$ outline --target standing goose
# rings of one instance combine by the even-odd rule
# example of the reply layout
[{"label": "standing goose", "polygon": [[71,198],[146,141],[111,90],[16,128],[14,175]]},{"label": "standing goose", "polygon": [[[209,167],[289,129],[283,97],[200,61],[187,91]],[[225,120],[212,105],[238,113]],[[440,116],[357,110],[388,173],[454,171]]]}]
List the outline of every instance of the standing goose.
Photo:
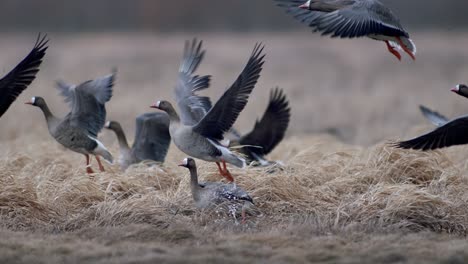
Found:
[{"label": "standing goose", "polygon": [[48,41],[46,34],[42,38],[40,33],[33,48],[30,52],[16,67],[0,80],[0,118],[5,113],[10,106],[23,91],[31,84],[39,70],[43,58],[48,47],[47,45]]},{"label": "standing goose", "polygon": [[269,103],[267,108],[260,121],[257,120],[252,131],[242,136],[237,137],[237,139],[230,142],[230,147],[239,146],[244,146],[237,151],[242,152],[249,162],[255,161],[262,166],[266,166],[273,163],[265,160],[264,156],[270,153],[282,140],[288,127],[290,119],[290,110],[288,101],[282,89],[276,88],[271,91]]},{"label": "standing goose", "polygon": [[[188,125],[182,121],[172,105],[167,101],[158,101],[150,107],[159,109],[168,113],[170,121],[170,134],[175,144],[182,152],[199,159],[216,163],[220,172],[227,180],[232,182],[234,180],[226,166],[226,162],[241,168],[245,166],[245,160],[232,152],[225,146],[220,143],[224,138],[223,134],[229,130],[247,103],[249,96],[253,89],[260,75],[264,61],[263,46],[256,45],[244,69],[232,86],[224,92],[222,96],[200,121],[192,125]],[[197,76],[193,77],[191,75],[196,67],[185,67],[185,65],[193,65],[194,58],[198,58],[199,50],[195,44],[196,48],[184,53],[183,61],[179,73],[179,78],[177,90],[180,85],[185,85],[187,90],[195,91],[199,82],[195,81],[201,79]],[[178,105],[183,116],[189,116],[191,108],[183,103]],[[205,103],[197,99],[196,103],[202,104]],[[220,163],[224,164],[222,169]]]},{"label": "standing goose", "polygon": [[191,191],[195,204],[199,208],[210,208],[223,206],[222,209],[227,209],[227,211],[235,217],[241,207],[242,222],[245,222],[246,209],[253,205],[253,199],[249,196],[247,192],[233,183],[226,184],[217,182],[206,182],[198,184],[198,175],[195,161],[191,158],[186,158],[180,166],[188,168],[190,172],[191,184]]},{"label": "standing goose", "polygon": [[42,97],[34,97],[27,103],[40,108],[45,116],[49,132],[61,145],[71,150],[85,155],[86,159],[86,169],[87,173],[93,173],[90,163],[89,155],[94,155],[99,165],[100,172],[105,170],[99,158],[101,156],[110,163],[114,162],[112,156],[102,143],[97,139],[97,135],[104,126],[106,116],[105,103],[109,101],[112,96],[112,88],[114,84],[115,76],[115,72],[104,77],[91,81],[85,82],[77,86],[73,85],[68,85],[62,82],[58,82],[58,88],[71,107],[71,112],[66,115],[63,119],[59,119],[52,114],[45,101]]},{"label": "standing goose", "polygon": [[279,2],[279,6],[287,8],[287,12],[290,13],[297,19],[314,29],[314,32],[320,32],[324,35],[330,35],[334,37],[348,38],[365,37],[385,42],[389,51],[401,61],[401,54],[397,51],[402,49],[415,61],[416,47],[410,38],[408,33],[402,26],[398,18],[392,12],[378,0],[308,0],[305,4],[303,0],[274,0]]},{"label": "standing goose", "polygon": [[[399,148],[410,149],[414,149],[426,151],[458,145],[468,144],[468,116],[464,116],[448,121],[429,133],[423,135],[413,139],[396,143],[395,146]],[[462,96],[468,97],[468,86],[461,84],[450,90]]]},{"label": "standing goose", "polygon": [[170,143],[169,124],[169,119],[166,113],[146,113],[136,117],[136,131],[132,147],[130,148],[123,130],[119,122],[113,121],[108,121],[105,126],[116,134],[120,149],[119,163],[122,170],[126,170],[131,165],[146,160],[150,160],[163,163],[167,154]]}]

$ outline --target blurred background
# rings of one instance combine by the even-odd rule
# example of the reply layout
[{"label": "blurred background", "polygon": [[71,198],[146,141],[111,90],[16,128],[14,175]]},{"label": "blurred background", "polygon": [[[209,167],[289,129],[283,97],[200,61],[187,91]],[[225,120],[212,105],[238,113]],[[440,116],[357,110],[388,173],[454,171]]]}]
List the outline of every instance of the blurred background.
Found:
[{"label": "blurred background", "polygon": [[[244,66],[256,42],[263,42],[266,46],[267,59],[262,75],[249,103],[235,125],[243,132],[248,132],[266,108],[270,89],[278,85],[285,90],[292,105],[292,120],[287,137],[300,137],[328,132],[348,144],[370,145],[384,141],[410,137],[433,128],[420,115],[418,105],[425,104],[451,117],[468,113],[468,101],[449,92],[450,88],[459,83],[468,82],[468,1],[456,0],[392,0],[382,1],[398,15],[418,47],[417,61],[411,61],[406,55],[400,63],[387,50],[384,43],[363,38],[350,40],[332,39],[315,34],[288,15],[271,0],[183,0],[171,1],[149,0],[86,0],[74,1],[52,0],[3,0],[0,11],[0,74],[7,74],[32,48],[38,32],[47,33],[50,39],[49,48],[36,80],[2,118],[0,129],[0,142],[15,142],[20,147],[29,141],[51,140],[40,110],[20,103],[34,96],[43,96],[57,116],[63,116],[70,110],[54,88],[55,80],[62,79],[72,83],[78,83],[109,73],[112,67],[117,67],[119,71],[113,97],[108,106],[108,118],[120,121],[131,138],[133,134],[135,116],[150,111],[149,105],[159,99],[171,99],[185,39],[203,38],[207,54],[197,74],[213,74],[212,88],[205,92],[216,100],[233,82]],[[115,143],[113,135],[104,131],[101,136],[107,145]]]},{"label": "blurred background", "polygon": [[[179,0],[175,1],[147,0],[86,0],[74,1],[52,0],[3,0],[1,6],[0,27],[2,31],[40,31],[55,32],[137,31],[164,32],[215,31],[232,31],[236,32],[255,31],[278,31],[295,29],[298,25],[289,18],[283,15],[275,6],[273,0],[238,0],[234,1],[212,0]],[[389,7],[400,16],[405,25],[413,29],[430,30],[434,29],[447,30],[465,30],[468,20],[466,13],[468,9],[468,1],[460,0],[381,0]]]}]

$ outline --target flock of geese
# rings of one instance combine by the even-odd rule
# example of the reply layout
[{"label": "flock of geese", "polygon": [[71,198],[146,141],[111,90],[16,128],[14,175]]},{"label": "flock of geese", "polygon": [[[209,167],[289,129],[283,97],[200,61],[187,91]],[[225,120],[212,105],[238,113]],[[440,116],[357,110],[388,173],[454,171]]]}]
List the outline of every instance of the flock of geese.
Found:
[{"label": "flock of geese", "polygon": [[[269,166],[278,163],[266,160],[266,156],[282,141],[290,121],[290,109],[288,100],[282,89],[276,88],[271,91],[269,103],[266,110],[249,133],[242,135],[233,126],[246,105],[262,71],[265,55],[263,44],[256,44],[245,66],[239,76],[215,103],[208,97],[197,94],[210,86],[211,76],[196,74],[205,54],[200,40],[186,41],[174,93],[174,102],[158,98],[151,107],[162,111],[142,114],[136,118],[135,138],[131,147],[121,126],[117,121],[106,121],[106,104],[112,97],[117,71],[113,71],[108,75],[76,85],[61,81],[57,81],[57,88],[71,110],[63,119],[55,116],[49,108],[44,98],[36,96],[26,103],[42,109],[50,135],[63,146],[86,157],[86,173],[95,173],[91,167],[91,157],[95,157],[101,172],[105,170],[100,158],[113,164],[113,156],[98,139],[99,132],[104,128],[112,130],[116,135],[120,150],[119,164],[123,171],[133,164],[148,160],[164,163],[171,141],[188,156],[181,165],[190,171],[192,196],[197,207],[204,208],[226,204],[228,212],[234,216],[240,211],[245,221],[245,210],[253,203],[253,199],[241,188],[235,184],[235,179],[228,169],[227,164],[242,168],[249,166]],[[415,61],[416,46],[393,13],[377,0],[308,0],[276,0],[280,6],[297,19],[323,35],[344,38],[366,37],[385,42],[389,52],[401,60],[401,51],[406,52]],[[468,126],[468,117],[463,117],[450,121],[440,114],[421,105],[421,110],[426,117],[437,126],[436,130],[411,140],[395,143],[397,148],[428,150],[468,143],[468,138],[464,133]],[[48,48],[48,38],[40,34],[31,52],[10,72],[0,82],[0,117],[9,107],[16,99],[34,80]],[[196,165],[194,158],[216,163],[220,174],[228,183],[216,182],[199,183]],[[468,98],[468,86],[459,85],[451,91]]]}]

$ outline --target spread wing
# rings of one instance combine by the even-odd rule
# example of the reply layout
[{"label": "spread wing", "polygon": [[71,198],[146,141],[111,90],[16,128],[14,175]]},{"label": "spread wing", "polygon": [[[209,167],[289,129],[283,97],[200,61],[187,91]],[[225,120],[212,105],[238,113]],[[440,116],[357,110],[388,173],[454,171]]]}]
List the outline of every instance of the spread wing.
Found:
[{"label": "spread wing", "polygon": [[46,34],[42,38],[40,33],[33,48],[30,52],[16,67],[0,80],[0,118],[5,113],[10,106],[23,91],[31,84],[39,70],[43,58],[48,47],[47,45],[48,41]]},{"label": "spread wing", "polygon": [[186,41],[185,45],[183,58],[179,69],[179,73],[175,93],[176,101],[180,110],[180,116],[184,125],[194,125],[200,121],[206,114],[212,106],[209,97],[199,96],[194,93],[208,88],[210,84],[210,76],[204,76],[192,75],[196,70],[203,59],[205,52],[202,48],[202,41],[198,41],[195,39],[191,42]]},{"label": "spread wing", "polygon": [[245,67],[232,86],[224,92],[224,93],[221,97],[200,122],[193,127],[193,130],[206,137],[217,140],[223,140],[223,134],[231,128],[240,113],[244,108],[248,101],[249,96],[258,80],[264,62],[263,45],[257,44],[254,49]]},{"label": "spread wing", "polygon": [[97,137],[97,135],[105,125],[106,115],[105,103],[109,101],[112,96],[112,89],[114,84],[116,72],[115,74],[115,70],[112,74],[90,81],[85,82],[75,87],[73,86],[69,86],[70,90],[66,93],[68,96],[65,100],[69,100],[71,103],[72,109],[67,118],[69,118],[72,125],[86,129],[91,136]]},{"label": "spread wing", "polygon": [[396,143],[395,146],[400,148],[409,149],[427,150],[431,150],[458,145],[468,144],[468,117],[466,116],[451,121],[444,125],[426,134],[411,140]]},{"label": "spread wing", "polygon": [[444,125],[449,122],[448,118],[447,118],[441,114],[426,107],[422,105],[420,105],[420,110],[422,113],[430,122],[439,127]]},{"label": "spread wing", "polygon": [[[289,104],[285,95],[281,89],[277,88],[270,93],[270,101],[264,114],[260,121],[257,121],[252,131],[242,137],[239,141],[240,145],[245,145],[248,150],[259,155],[265,155],[271,152],[283,138],[288,127],[290,119],[290,111]],[[249,146],[260,146],[258,147],[247,147]]]},{"label": "spread wing", "polygon": [[320,32],[324,35],[332,35],[332,37],[351,38],[374,35],[400,36],[409,37],[408,33],[404,30],[398,18],[387,8],[378,1],[358,1],[352,0],[330,1],[326,4],[319,1],[312,1],[311,10],[303,10],[293,6],[298,1],[294,0],[275,0],[280,2],[279,6],[286,6],[289,12],[293,14],[296,18],[306,23],[316,31]]},{"label": "spread wing", "polygon": [[152,160],[162,162],[164,161],[168,151],[171,139],[169,132],[169,119],[166,113],[161,113],[155,112],[153,113],[148,113],[138,116],[136,120],[136,130],[133,148],[134,153],[138,160]]}]

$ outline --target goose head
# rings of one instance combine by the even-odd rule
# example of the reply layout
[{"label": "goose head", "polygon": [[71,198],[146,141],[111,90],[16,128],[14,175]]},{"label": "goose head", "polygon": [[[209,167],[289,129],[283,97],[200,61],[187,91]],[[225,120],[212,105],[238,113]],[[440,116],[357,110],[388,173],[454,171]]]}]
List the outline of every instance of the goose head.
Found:
[{"label": "goose head", "polygon": [[120,125],[117,122],[113,121],[108,121],[106,122],[104,127],[107,129],[113,130],[117,128]]},{"label": "goose head", "polygon": [[197,167],[196,166],[195,161],[191,158],[185,158],[182,163],[177,166],[179,166],[184,167],[189,169]]},{"label": "goose head", "polygon": [[30,101],[25,102],[25,104],[28,104],[33,106],[42,107],[46,105],[45,101],[42,97],[36,96],[34,97],[32,97]]},{"label": "goose head", "polygon": [[456,85],[453,89],[452,87],[451,91],[456,93],[457,94],[468,98],[468,86],[464,84],[458,84],[460,85]]}]

